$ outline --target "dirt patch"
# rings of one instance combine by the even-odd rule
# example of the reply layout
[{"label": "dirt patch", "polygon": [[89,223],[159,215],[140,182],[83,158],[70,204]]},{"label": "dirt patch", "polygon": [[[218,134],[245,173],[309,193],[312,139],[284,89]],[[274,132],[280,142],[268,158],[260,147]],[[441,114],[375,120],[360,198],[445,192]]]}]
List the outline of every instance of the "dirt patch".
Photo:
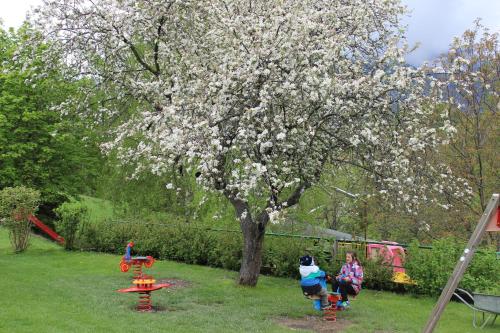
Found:
[{"label": "dirt patch", "polygon": [[189,282],[185,280],[178,279],[172,278],[164,278],[162,279],[156,279],[156,284],[162,284],[167,283],[173,285],[168,289],[174,290],[189,287],[191,287],[192,284]]},{"label": "dirt patch", "polygon": [[294,329],[309,330],[313,332],[323,333],[340,332],[345,328],[350,325],[349,321],[339,318],[338,317],[336,322],[329,321],[325,321],[322,317],[314,316],[308,316],[301,318],[294,318],[282,317],[275,320],[282,325]]},{"label": "dirt patch", "polygon": [[132,306],[131,305],[130,309],[139,313],[145,313],[145,314],[149,313],[164,312],[170,311],[172,310],[168,308],[163,306],[159,306],[153,305],[151,311],[140,311],[138,310],[136,305]]}]

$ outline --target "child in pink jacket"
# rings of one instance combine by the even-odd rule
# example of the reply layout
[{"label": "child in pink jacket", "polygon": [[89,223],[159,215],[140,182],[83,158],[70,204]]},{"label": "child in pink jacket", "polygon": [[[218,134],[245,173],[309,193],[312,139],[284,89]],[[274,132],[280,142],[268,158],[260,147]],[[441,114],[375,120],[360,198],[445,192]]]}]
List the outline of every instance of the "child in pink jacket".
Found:
[{"label": "child in pink jacket", "polygon": [[349,306],[348,295],[356,295],[360,292],[363,279],[363,270],[355,252],[349,251],[346,254],[346,263],[342,267],[339,274],[332,282],[332,287],[333,291],[339,291],[341,295],[341,300],[338,305],[339,306],[345,307]]}]

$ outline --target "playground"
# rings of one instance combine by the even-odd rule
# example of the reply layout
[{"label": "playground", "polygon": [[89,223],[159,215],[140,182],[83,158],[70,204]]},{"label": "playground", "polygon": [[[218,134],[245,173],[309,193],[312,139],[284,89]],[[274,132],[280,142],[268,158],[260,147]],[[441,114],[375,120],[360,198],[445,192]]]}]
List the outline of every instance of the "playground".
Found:
[{"label": "playground", "polygon": [[[13,254],[9,244],[7,230],[0,228],[0,264],[3,268],[0,289],[1,296],[0,301],[0,332],[94,332],[98,331],[115,332],[220,332],[222,327],[232,332],[420,332],[436,299],[365,290],[353,302],[351,310],[339,312],[337,322],[325,322],[301,292],[297,280],[262,276],[256,289],[237,286],[235,282],[237,272],[167,261],[156,261],[153,266],[145,271],[155,277],[158,283],[171,283],[172,287],[158,291],[152,296],[153,312],[143,313],[135,311],[137,296],[115,292],[130,285],[132,272],[122,273],[118,266],[122,256],[88,252],[69,252],[54,243],[39,237],[32,237],[30,248],[21,256]],[[446,308],[435,332],[478,332],[471,326],[472,314],[468,308],[458,302],[451,302]],[[484,328],[482,332],[496,332],[498,326]]]},{"label": "playground", "polygon": [[314,1],[277,0],[223,1],[22,0],[0,8],[0,303],[0,333],[133,332],[235,332],[500,333],[500,211],[498,143],[500,139],[500,30],[494,12],[500,12],[500,1],[442,1],[388,0],[354,1],[336,0]]}]

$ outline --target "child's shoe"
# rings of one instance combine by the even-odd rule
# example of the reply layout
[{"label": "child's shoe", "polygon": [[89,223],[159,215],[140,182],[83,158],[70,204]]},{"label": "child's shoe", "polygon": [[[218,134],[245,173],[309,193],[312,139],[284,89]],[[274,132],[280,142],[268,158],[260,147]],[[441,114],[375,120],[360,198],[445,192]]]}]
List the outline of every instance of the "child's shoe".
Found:
[{"label": "child's shoe", "polygon": [[344,306],[342,304],[344,303],[340,300],[338,300],[336,305],[337,307],[338,308]]},{"label": "child's shoe", "polygon": [[321,310],[324,310],[330,308],[332,306],[331,302],[328,302],[328,304],[324,306],[321,306]]},{"label": "child's shoe", "polygon": [[344,301],[346,302],[342,302],[342,306],[345,310],[346,309],[350,307],[350,305],[349,301]]}]

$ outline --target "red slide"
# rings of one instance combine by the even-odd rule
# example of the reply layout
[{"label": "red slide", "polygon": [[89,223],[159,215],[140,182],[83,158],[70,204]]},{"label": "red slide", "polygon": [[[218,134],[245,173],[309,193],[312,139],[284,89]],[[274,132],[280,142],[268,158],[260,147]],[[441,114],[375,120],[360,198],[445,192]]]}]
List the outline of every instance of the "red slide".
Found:
[{"label": "red slide", "polygon": [[65,241],[63,237],[59,235],[39,220],[39,219],[32,215],[30,215],[29,220],[34,224],[40,229],[43,231],[56,241],[58,242],[62,245]]}]

